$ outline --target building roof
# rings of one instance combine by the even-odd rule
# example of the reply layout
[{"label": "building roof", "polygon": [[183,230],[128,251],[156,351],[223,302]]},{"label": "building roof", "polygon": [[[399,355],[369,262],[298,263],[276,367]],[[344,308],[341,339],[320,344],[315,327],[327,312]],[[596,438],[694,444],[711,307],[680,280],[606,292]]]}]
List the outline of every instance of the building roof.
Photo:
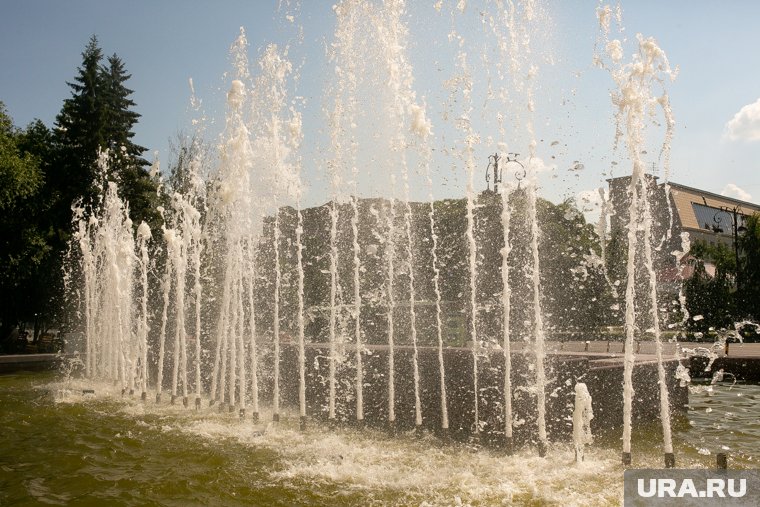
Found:
[{"label": "building roof", "polygon": [[701,230],[709,229],[717,232],[730,233],[732,218],[732,214],[724,210],[736,210],[740,222],[747,216],[760,212],[760,205],[721,195],[672,182],[662,184],[662,186],[668,188],[678,221],[684,229]]}]

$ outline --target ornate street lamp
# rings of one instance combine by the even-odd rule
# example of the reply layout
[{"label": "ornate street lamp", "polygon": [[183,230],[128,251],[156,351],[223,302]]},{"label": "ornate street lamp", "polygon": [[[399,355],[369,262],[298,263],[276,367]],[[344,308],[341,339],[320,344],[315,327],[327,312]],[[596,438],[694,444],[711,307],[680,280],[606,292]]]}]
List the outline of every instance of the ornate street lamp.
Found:
[{"label": "ornate street lamp", "polygon": [[721,226],[722,214],[727,214],[731,219],[732,244],[734,252],[736,267],[736,281],[737,291],[741,290],[741,269],[739,260],[738,237],[739,233],[747,232],[745,226],[739,223],[739,217],[744,217],[741,206],[737,205],[732,207],[726,206],[719,207],[719,211],[715,213],[713,221],[714,221],[713,231],[722,234],[723,230]]},{"label": "ornate street lamp", "polygon": [[[488,156],[489,163],[486,170],[485,179],[487,183],[487,187],[490,191],[490,171],[493,167],[494,193],[498,193],[498,184],[503,182],[503,166],[500,168],[499,163],[503,157],[500,157],[498,153]],[[523,164],[517,160],[519,153],[508,153],[504,165],[505,166],[511,163],[516,163],[519,167],[514,175],[517,180],[519,189],[521,180],[525,178],[527,172]]]},{"label": "ornate street lamp", "polygon": [[498,153],[493,154],[488,156],[489,163],[486,170],[485,179],[487,183],[487,187],[490,191],[490,171],[493,167],[494,193],[498,193],[498,184],[502,182],[502,172],[499,168],[499,162],[501,158]]}]

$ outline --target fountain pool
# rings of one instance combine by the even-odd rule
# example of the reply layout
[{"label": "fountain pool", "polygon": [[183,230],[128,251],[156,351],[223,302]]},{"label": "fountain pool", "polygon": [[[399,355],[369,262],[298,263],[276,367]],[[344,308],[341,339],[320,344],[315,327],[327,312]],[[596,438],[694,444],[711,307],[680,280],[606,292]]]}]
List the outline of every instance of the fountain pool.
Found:
[{"label": "fountain pool", "polygon": [[[619,505],[623,494],[617,436],[587,449],[585,462],[575,463],[571,444],[553,446],[547,460],[526,449],[506,460],[502,452],[476,451],[465,445],[442,446],[437,438],[391,437],[382,432],[312,427],[305,433],[298,429],[297,410],[283,418],[282,424],[260,435],[248,422],[240,422],[235,414],[199,413],[166,404],[159,406],[122,399],[114,386],[105,386],[96,397],[82,397],[80,388],[91,383],[61,379],[57,374],[0,375],[1,424],[5,430],[0,450],[0,500],[5,506],[35,501],[55,505],[86,505],[94,502],[122,505],[154,503],[165,505],[460,505],[603,505]],[[757,386],[718,384],[709,391],[702,387],[693,389],[688,421],[674,423],[674,446],[684,467],[710,467],[721,444],[731,447],[731,468],[752,468],[760,457],[757,422],[747,421],[757,409],[760,392]],[[643,466],[661,467],[656,426],[642,425],[637,435],[645,444],[640,457]]]},{"label": "fountain pool", "polygon": [[[164,435],[178,444],[166,445],[145,473],[162,477],[170,497],[169,467],[212,460],[206,470],[186,477],[176,495],[189,495],[197,487],[248,499],[272,490],[272,502],[336,500],[386,503],[474,501],[612,503],[619,501],[620,465],[655,466],[655,452],[672,468],[678,448],[686,464],[699,461],[680,437],[690,432],[671,408],[682,406],[684,390],[675,376],[680,356],[665,330],[684,324],[679,290],[658,280],[659,272],[681,259],[686,246],[670,236],[666,221],[654,215],[646,150],[658,152],[659,173],[666,181],[673,122],[666,86],[676,75],[652,37],[622,38],[620,11],[604,5],[589,13],[599,21],[597,43],[588,56],[609,81],[610,149],[625,165],[629,181],[624,206],[604,198],[597,227],[591,226],[573,201],[554,205],[545,198],[547,157],[559,141],[544,145],[540,135],[552,122],[538,115],[552,81],[541,76],[554,60],[543,39],[550,15],[540,2],[484,2],[481,11],[463,1],[450,9],[452,27],[440,57],[450,57],[449,74],[438,80],[446,95],[439,104],[417,89],[405,1],[343,0],[335,5],[319,129],[308,130],[300,88],[308,77],[290,60],[291,46],[268,44],[259,49],[255,66],[249,63],[248,39],[243,28],[231,47],[223,128],[212,147],[201,144],[207,124],[199,110],[189,155],[162,189],[161,224],[133,224],[115,182],[106,186],[101,202],[77,207],[67,283],[76,297],[83,379],[65,380],[45,402],[90,424],[117,438],[120,450],[142,456]],[[570,443],[574,423],[584,421],[607,443],[578,452]],[[493,145],[493,189],[479,190],[475,177],[485,145]],[[586,414],[573,418],[573,401],[578,383],[588,384]],[[468,42],[466,28],[479,12],[486,46]],[[457,174],[454,195],[444,186],[448,164]],[[602,352],[590,339],[601,333],[613,338]],[[101,170],[108,175],[109,155],[101,154]],[[82,389],[95,389],[95,398],[81,398]],[[570,170],[580,172],[585,165],[576,160]]]}]

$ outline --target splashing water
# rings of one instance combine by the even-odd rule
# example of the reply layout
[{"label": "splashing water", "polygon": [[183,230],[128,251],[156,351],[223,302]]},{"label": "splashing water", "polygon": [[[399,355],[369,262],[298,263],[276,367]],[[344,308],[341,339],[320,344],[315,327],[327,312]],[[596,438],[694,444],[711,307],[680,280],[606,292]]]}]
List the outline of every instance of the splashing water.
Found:
[{"label": "splashing water", "polygon": [[[633,396],[632,375],[635,358],[634,337],[636,326],[636,274],[641,271],[636,263],[637,253],[643,248],[645,275],[648,282],[649,315],[655,338],[660,390],[661,421],[663,428],[663,448],[665,453],[673,453],[668,393],[662,359],[662,345],[658,305],[657,282],[652,253],[653,232],[649,189],[651,185],[645,175],[641,153],[645,151],[646,121],[659,107],[665,119],[665,135],[661,150],[667,165],[670,142],[674,126],[673,118],[664,84],[666,79],[675,79],[675,73],[670,68],[666,55],[657,45],[654,39],[637,35],[638,50],[630,64],[622,64],[623,52],[620,40],[608,40],[610,8],[597,11],[604,38],[607,42],[605,48],[611,64],[607,65],[602,59],[598,60],[599,65],[609,70],[619,90],[612,94],[613,103],[617,108],[616,116],[618,127],[616,142],[623,135],[633,167],[629,190],[627,276],[625,299],[626,303],[625,324],[626,337],[625,348],[623,453],[631,453],[631,421]],[[655,87],[664,91],[661,96],[654,96]]]},{"label": "splashing water", "polygon": [[[547,342],[553,330],[543,308],[545,287],[540,217],[541,163],[534,125],[539,75],[534,39],[540,7],[537,2],[487,2],[481,16],[497,59],[495,65],[483,56],[488,73],[486,105],[497,106],[498,149],[527,144],[524,173],[516,182],[503,182],[498,193],[477,193],[475,179],[478,153],[483,142],[476,109],[477,65],[464,38],[452,30],[457,74],[447,81],[454,125],[441,125],[443,141],[435,137],[425,98],[416,96],[405,1],[342,0],[333,8],[336,18],[335,38],[328,49],[332,72],[327,90],[325,162],[330,201],[320,208],[304,208],[302,125],[287,47],[263,46],[253,76],[248,65],[246,36],[243,30],[229,52],[232,63],[217,170],[205,180],[200,174],[201,159],[191,162],[191,188],[167,190],[161,238],[166,249],[152,265],[150,248],[158,248],[145,223],[134,231],[115,185],[109,183],[97,214],[78,207],[76,240],[81,257],[83,314],[87,340],[86,376],[109,379],[146,392],[154,372],[157,401],[168,387],[173,399],[195,392],[197,407],[203,397],[243,416],[249,405],[257,422],[264,397],[275,421],[288,403],[296,401],[300,418],[325,416],[329,420],[381,418],[392,426],[421,427],[440,416],[440,428],[450,429],[450,404],[467,398],[464,418],[452,411],[454,430],[480,438],[485,429],[509,440],[524,421],[523,404],[512,401],[527,393],[540,454],[546,452],[553,377]],[[646,113],[656,106],[665,112],[667,133],[661,155],[667,161],[672,119],[666,95],[654,98],[652,89],[673,75],[662,52],[651,39],[638,38],[640,52],[625,66],[622,42],[605,40],[606,64],[619,90],[612,97],[633,166],[628,244],[623,448],[630,453],[635,328],[643,314],[653,325],[665,453],[673,450],[654,265],[657,249],[642,158]],[[452,215],[439,214],[434,196],[442,187],[433,179],[434,151],[452,140],[456,169],[466,176],[456,259],[442,239]],[[484,208],[493,205],[498,263],[484,264],[489,244],[482,238]],[[148,327],[151,268],[160,275],[154,330]],[[447,347],[465,343],[467,365],[446,369]],[[579,426],[589,427],[592,400],[577,387]],[[599,23],[608,38],[613,10],[599,9]],[[452,14],[454,22],[470,14],[473,6],[461,1]],[[644,307],[636,297],[636,280],[647,278]],[[367,168],[386,177],[366,184]],[[413,202],[418,185],[427,193],[423,203]],[[603,237],[609,208],[604,209],[598,232]],[[574,444],[582,460],[585,432]],[[360,193],[377,191],[385,197],[366,200]],[[425,362],[428,348],[436,353],[432,362]],[[370,145],[383,155],[367,155]],[[427,378],[435,367],[435,387]]]}]

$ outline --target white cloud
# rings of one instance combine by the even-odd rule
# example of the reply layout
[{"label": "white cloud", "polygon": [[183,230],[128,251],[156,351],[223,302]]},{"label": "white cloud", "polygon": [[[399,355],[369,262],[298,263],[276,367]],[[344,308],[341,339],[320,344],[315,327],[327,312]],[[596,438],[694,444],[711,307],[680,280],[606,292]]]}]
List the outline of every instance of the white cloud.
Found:
[{"label": "white cloud", "polygon": [[726,123],[724,137],[733,141],[739,140],[750,141],[760,141],[760,98],[755,102],[744,106],[736,113],[732,119]]},{"label": "white cloud", "polygon": [[[600,189],[595,189],[591,190],[586,190],[578,192],[576,196],[576,202],[578,207],[583,213],[596,212],[598,213],[603,203],[603,198]],[[606,199],[607,188],[601,188],[604,193]]]},{"label": "white cloud", "polygon": [[546,163],[542,158],[538,157],[526,157],[522,162],[525,167],[530,171],[533,171],[538,174],[543,173],[548,173],[556,170],[558,165],[551,163]]},{"label": "white cloud", "polygon": [[728,183],[721,192],[721,195],[734,198],[745,201],[751,201],[752,198],[750,194],[744,190],[733,183]]}]

